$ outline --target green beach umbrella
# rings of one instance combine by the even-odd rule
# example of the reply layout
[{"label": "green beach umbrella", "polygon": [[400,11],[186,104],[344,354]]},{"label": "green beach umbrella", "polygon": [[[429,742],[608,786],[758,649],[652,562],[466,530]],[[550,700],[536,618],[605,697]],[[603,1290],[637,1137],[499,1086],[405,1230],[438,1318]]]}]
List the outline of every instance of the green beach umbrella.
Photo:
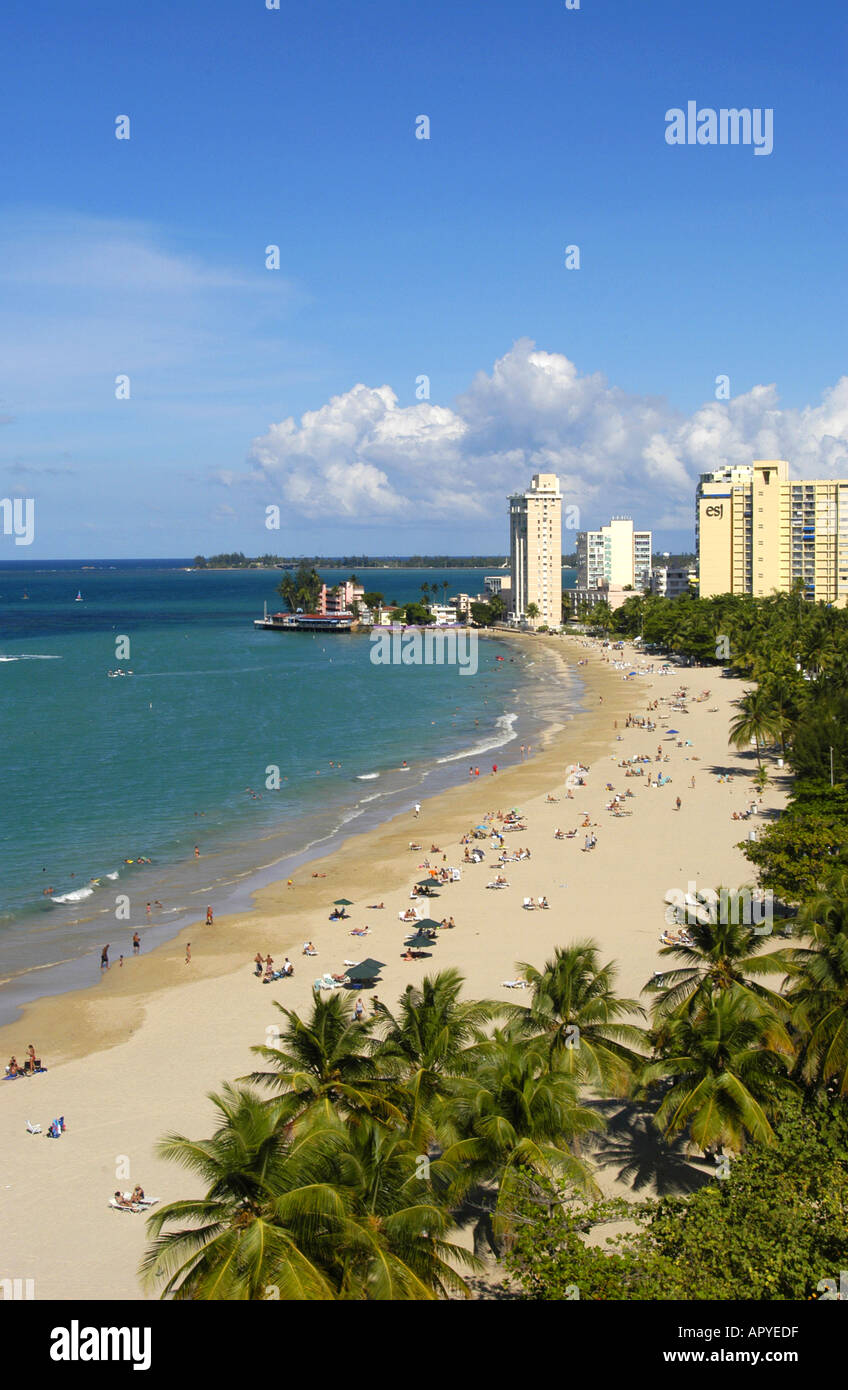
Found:
[{"label": "green beach umbrella", "polygon": [[434,940],[429,937],[423,932],[419,932],[405,940],[404,945],[410,948],[420,948],[429,946],[431,947],[435,944]]},{"label": "green beach umbrella", "polygon": [[441,927],[441,923],[433,919],[424,919],[415,924],[416,930],[420,932],[429,929],[438,929]]},{"label": "green beach umbrella", "polygon": [[346,970],[347,979],[351,982],[368,982],[376,979],[384,964],[372,958],[368,958],[355,966]]},{"label": "green beach umbrella", "polygon": [[333,905],[338,906],[344,906],[353,905],[352,900],[342,899],[338,899],[340,900],[335,900]]}]

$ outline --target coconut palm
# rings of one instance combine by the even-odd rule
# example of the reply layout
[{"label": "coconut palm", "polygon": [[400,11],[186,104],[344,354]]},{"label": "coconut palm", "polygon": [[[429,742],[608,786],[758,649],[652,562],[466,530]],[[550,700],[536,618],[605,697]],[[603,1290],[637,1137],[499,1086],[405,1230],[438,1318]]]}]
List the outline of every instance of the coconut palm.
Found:
[{"label": "coconut palm", "polygon": [[831,879],[827,890],[804,905],[798,915],[799,932],[811,938],[809,946],[790,951],[793,980],[786,995],[792,1010],[792,1026],[799,1036],[799,1073],[809,1085],[835,1088],[840,1097],[848,1096],[848,872],[841,870]]},{"label": "coconut palm", "polygon": [[565,948],[558,947],[540,971],[526,962],[519,966],[519,974],[533,986],[532,1000],[528,1008],[514,1007],[511,1011],[528,1033],[543,1030],[543,1037],[551,1052],[557,1054],[562,1069],[602,1092],[622,1094],[639,1059],[637,1050],[645,1045],[644,1031],[634,1024],[620,1021],[631,1015],[645,1016],[637,1000],[618,997],[615,991],[616,967],[612,961],[600,966],[597,943],[586,939]]},{"label": "coconut palm", "polygon": [[755,741],[758,766],[762,766],[761,747],[774,736],[774,712],[769,701],[761,689],[757,688],[747,692],[737,700],[733,702],[739,713],[731,723],[729,731],[729,741],[736,748],[743,749],[748,747],[752,739]]},{"label": "coconut palm", "polygon": [[645,1068],[644,1085],[649,1093],[659,1079],[670,1081],[658,1107],[654,1121],[667,1140],[686,1132],[703,1151],[721,1146],[740,1152],[748,1136],[759,1143],[769,1143],[773,1136],[769,1119],[782,1095],[792,1088],[786,1073],[787,1061],[794,1054],[790,1038],[774,1015],[748,994],[735,987],[705,999],[695,1019],[689,1015],[669,1019],[661,1046],[662,1056]]},{"label": "coconut palm", "polygon": [[303,1019],[296,1012],[274,1003],[286,1022],[274,1044],[255,1046],[250,1050],[269,1061],[273,1070],[255,1072],[243,1079],[284,1093],[284,1111],[291,1120],[309,1107],[325,1102],[340,1106],[344,1111],[373,1110],[400,1120],[401,1114],[389,1099],[390,1080],[381,1074],[374,1059],[373,1019],[356,1020],[351,1000],[335,992],[327,998],[313,997],[311,1017]]},{"label": "coconut palm", "polygon": [[420,986],[408,985],[394,1014],[384,1004],[378,1009],[377,1023],[384,1035],[375,1052],[375,1062],[384,1072],[397,1075],[403,1088],[393,1097],[406,1115],[408,1124],[416,1131],[419,1124],[428,1125],[424,1118],[436,1095],[448,1089],[448,1079],[462,1072],[464,1050],[482,1039],[484,1027],[506,1006],[492,1001],[461,1001],[460,996],[464,979],[456,969],[452,968],[424,978]]},{"label": "coconut palm", "polygon": [[[774,1009],[776,1014],[785,1016],[787,1009],[779,994],[766,988],[753,976],[787,976],[789,953],[784,949],[760,955],[771,939],[768,933],[759,933],[753,925],[730,920],[710,922],[699,920],[687,925],[688,944],[682,942],[661,948],[660,954],[683,962],[679,967],[657,973],[643,990],[657,996],[653,1008],[654,1021],[673,1016],[696,1015],[709,999],[726,990],[738,989],[756,998],[762,1005]],[[715,895],[717,902],[727,902],[720,888]],[[730,917],[743,914],[730,911],[719,915]]]},{"label": "coconut palm", "polygon": [[601,1116],[579,1104],[577,1080],[562,1066],[562,1053],[552,1054],[545,1041],[526,1039],[520,1021],[515,1021],[475,1048],[475,1063],[468,1076],[457,1081],[451,1095],[441,1104],[442,1117],[454,1140],[445,1147],[444,1160],[455,1171],[463,1173],[462,1186],[495,1180],[498,1190],[493,1223],[496,1233],[508,1229],[510,1211],[523,1170],[565,1180],[588,1191],[594,1188],[586,1166],[572,1151],[572,1143],[584,1133],[603,1127]]},{"label": "coconut palm", "polygon": [[363,1298],[371,1300],[428,1299],[459,1293],[470,1295],[458,1268],[478,1269],[478,1261],[468,1251],[449,1242],[447,1238],[454,1221],[447,1204],[457,1174],[445,1160],[422,1155],[420,1147],[401,1127],[385,1125],[366,1115],[335,1123],[342,1129],[343,1141],[334,1156],[335,1181],[349,1214],[348,1230],[333,1272],[340,1298]]},{"label": "coconut palm", "polygon": [[294,1133],[282,1123],[278,1107],[262,1102],[254,1093],[225,1085],[221,1094],[210,1096],[221,1122],[210,1140],[194,1141],[175,1133],[160,1141],[156,1151],[203,1180],[204,1196],[169,1203],[147,1218],[152,1241],[141,1263],[140,1273],[147,1289],[159,1287],[164,1298],[213,1300],[265,1299],[273,1287],[285,1299],[333,1299],[334,1287],[328,1273],[346,1226],[344,1200],[327,1180],[332,1172],[331,1157],[340,1140],[334,1132]]}]

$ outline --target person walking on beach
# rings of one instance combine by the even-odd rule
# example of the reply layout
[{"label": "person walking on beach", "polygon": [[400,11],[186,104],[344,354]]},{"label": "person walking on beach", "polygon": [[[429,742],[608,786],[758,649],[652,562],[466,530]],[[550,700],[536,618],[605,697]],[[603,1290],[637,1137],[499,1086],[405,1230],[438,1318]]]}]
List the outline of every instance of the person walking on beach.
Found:
[{"label": "person walking on beach", "polygon": [[189,942],[186,946],[185,964],[189,964],[191,961],[191,943]]},{"label": "person walking on beach", "polygon": [[140,937],[137,931],[133,933],[132,944],[133,954],[138,956],[140,948]]},{"label": "person walking on beach", "polygon": [[206,925],[213,925],[213,909],[211,905],[208,905],[206,912]]},{"label": "person walking on beach", "polygon": [[421,809],[420,803],[416,802],[414,806],[414,816],[416,819],[419,818]]},{"label": "person walking on beach", "polygon": [[109,968],[109,960],[108,958],[109,944],[107,944],[102,948],[100,966],[101,970]]},{"label": "person walking on beach", "polygon": [[354,1013],[355,1019],[358,1021],[362,1019],[364,1015],[364,1006],[361,997],[359,997],[356,1002]]},{"label": "person walking on beach", "polygon": [[676,811],[680,811],[682,803],[680,798],[679,795],[676,799]]}]

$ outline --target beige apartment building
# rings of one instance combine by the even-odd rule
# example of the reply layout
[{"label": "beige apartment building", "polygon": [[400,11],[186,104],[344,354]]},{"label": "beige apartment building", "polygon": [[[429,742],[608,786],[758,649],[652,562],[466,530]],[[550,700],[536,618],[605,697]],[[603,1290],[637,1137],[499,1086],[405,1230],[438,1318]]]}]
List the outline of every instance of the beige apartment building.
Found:
[{"label": "beige apartment building", "polygon": [[[510,588],[509,599],[513,618],[527,621],[533,626],[545,625],[559,627],[561,622],[562,566],[562,499],[557,475],[540,473],[533,476],[529,489],[524,493],[509,496],[510,518]],[[531,604],[536,604],[538,616],[528,620],[526,611]]]},{"label": "beige apartment building", "polygon": [[802,581],[806,598],[842,607],[848,603],[848,480],[789,480],[789,464],[783,460],[756,460],[751,465],[722,468],[701,475],[696,496],[696,532],[699,563],[699,591],[701,598],[726,593],[747,593],[761,597],[777,591],[788,591],[796,580]]}]

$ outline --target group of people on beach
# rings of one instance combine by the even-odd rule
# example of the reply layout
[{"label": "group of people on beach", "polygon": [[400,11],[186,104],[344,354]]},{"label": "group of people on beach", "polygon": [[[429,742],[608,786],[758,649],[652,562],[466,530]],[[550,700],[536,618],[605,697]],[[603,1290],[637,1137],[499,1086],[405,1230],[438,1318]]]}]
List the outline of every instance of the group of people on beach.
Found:
[{"label": "group of people on beach", "polygon": [[[294,972],[293,966],[287,955],[280,969],[274,970],[274,961],[269,952],[263,959],[261,951],[257,951],[254,960],[254,975],[266,984],[273,981],[293,976]],[[318,954],[313,951],[305,951],[306,954]],[[311,947],[311,942],[307,943]]]},{"label": "group of people on beach", "polygon": [[34,1046],[31,1042],[27,1048],[23,1065],[19,1064],[14,1054],[5,1068],[5,1079],[14,1079],[20,1076],[29,1076],[46,1070],[41,1061],[36,1055]]}]

